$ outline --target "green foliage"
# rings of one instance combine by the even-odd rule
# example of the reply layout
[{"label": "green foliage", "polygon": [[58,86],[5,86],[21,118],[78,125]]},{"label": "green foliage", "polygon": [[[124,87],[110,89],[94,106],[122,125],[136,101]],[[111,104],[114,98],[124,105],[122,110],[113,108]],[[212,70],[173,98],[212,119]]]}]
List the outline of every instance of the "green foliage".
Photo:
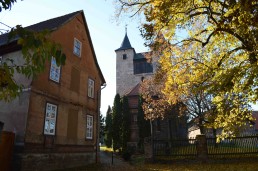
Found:
[{"label": "green foliage", "polygon": [[[105,124],[104,126],[105,119],[101,113],[100,115],[100,122],[99,120],[100,124],[99,136],[100,140],[104,140],[103,139],[105,135]],[[103,143],[102,141],[101,143]]]},{"label": "green foliage", "polygon": [[113,146],[114,150],[120,149],[122,144],[122,125],[122,107],[120,97],[119,93],[118,95],[117,93],[114,100],[112,117],[113,121],[112,127],[113,129]]},{"label": "green foliage", "polygon": [[110,147],[108,148],[112,147],[112,141],[113,137],[112,132],[113,134],[112,125],[112,112],[110,106],[108,106],[108,109],[106,114],[105,127],[105,133],[106,135],[104,140],[107,147]]},{"label": "green foliage", "polygon": [[143,148],[144,138],[147,137],[151,136],[150,123],[150,121],[149,120],[145,120],[144,117],[144,112],[142,107],[143,103],[143,99],[142,96],[139,96],[138,103],[138,111],[137,122],[139,130],[139,147],[142,148]]},{"label": "green foliage", "polygon": [[12,5],[17,1],[15,0],[0,0],[0,11],[1,13],[2,9],[7,10],[7,9],[11,9]]},{"label": "green foliage", "polygon": [[127,96],[123,96],[122,101],[122,150],[123,152],[127,151],[127,142],[131,141],[130,140],[130,125],[131,117],[130,113],[128,100]]}]

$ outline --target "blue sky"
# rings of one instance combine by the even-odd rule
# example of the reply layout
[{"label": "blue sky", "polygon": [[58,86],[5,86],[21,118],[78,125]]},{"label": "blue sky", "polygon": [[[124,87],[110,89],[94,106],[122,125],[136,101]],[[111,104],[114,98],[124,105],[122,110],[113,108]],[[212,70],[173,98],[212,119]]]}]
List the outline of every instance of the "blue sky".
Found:
[{"label": "blue sky", "polygon": [[[52,18],[64,15],[79,10],[83,10],[86,18],[95,51],[99,64],[107,83],[106,88],[102,90],[101,113],[105,116],[108,105],[112,106],[116,90],[116,72],[116,55],[114,50],[120,47],[125,34],[125,26],[127,23],[127,33],[132,46],[134,47],[137,53],[149,50],[143,45],[144,41],[140,34],[138,21],[126,18],[126,21],[121,19],[119,23],[114,20],[115,8],[112,0],[78,0],[74,1],[68,0],[22,0],[24,1],[17,0],[11,10],[0,12],[0,21],[12,27],[19,24],[25,27],[26,26],[33,24]],[[2,24],[0,27],[3,28]]]}]

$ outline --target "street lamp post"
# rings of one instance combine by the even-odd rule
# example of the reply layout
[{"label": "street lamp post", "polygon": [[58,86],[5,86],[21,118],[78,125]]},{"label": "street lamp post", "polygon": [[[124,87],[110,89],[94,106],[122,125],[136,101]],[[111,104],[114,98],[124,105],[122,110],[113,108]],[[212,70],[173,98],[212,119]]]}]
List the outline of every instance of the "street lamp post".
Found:
[{"label": "street lamp post", "polygon": [[148,109],[151,115],[150,120],[150,124],[151,138],[151,154],[152,158],[151,156],[152,163],[154,160],[154,144],[153,129],[153,109],[151,105],[148,107]]},{"label": "street lamp post", "polygon": [[[155,159],[155,154],[154,149],[155,151],[154,146],[154,141],[153,126],[153,119],[154,121],[153,117],[154,119],[153,106],[152,108],[151,103],[148,107],[148,109],[151,115],[150,120],[151,134],[151,141],[152,155],[152,163]],[[160,98],[158,95],[155,95],[151,96],[152,100],[156,101],[157,100],[161,99]]]}]

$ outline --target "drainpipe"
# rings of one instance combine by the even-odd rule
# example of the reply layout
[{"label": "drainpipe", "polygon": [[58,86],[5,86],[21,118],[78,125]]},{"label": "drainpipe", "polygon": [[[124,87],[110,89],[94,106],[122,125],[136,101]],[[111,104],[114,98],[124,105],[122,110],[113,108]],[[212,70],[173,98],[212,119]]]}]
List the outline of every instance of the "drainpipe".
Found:
[{"label": "drainpipe", "polygon": [[101,89],[97,91],[97,116],[96,120],[97,118],[97,122],[96,137],[96,148],[95,152],[96,152],[95,158],[95,162],[98,163],[99,157],[98,159],[99,144],[99,139],[100,123],[100,98],[101,92],[100,94],[101,90],[102,90],[106,87],[106,83],[104,83],[101,88]]}]

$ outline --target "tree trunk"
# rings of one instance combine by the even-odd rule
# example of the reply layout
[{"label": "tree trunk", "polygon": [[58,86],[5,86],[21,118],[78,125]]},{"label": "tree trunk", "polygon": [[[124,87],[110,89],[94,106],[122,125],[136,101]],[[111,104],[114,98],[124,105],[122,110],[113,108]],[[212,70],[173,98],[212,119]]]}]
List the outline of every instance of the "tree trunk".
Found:
[{"label": "tree trunk", "polygon": [[200,132],[201,134],[205,134],[203,123],[203,118],[199,118],[199,124]]},{"label": "tree trunk", "polygon": [[218,146],[217,142],[216,141],[216,129],[213,128],[213,136],[215,139],[214,143],[214,147],[217,148]]}]

